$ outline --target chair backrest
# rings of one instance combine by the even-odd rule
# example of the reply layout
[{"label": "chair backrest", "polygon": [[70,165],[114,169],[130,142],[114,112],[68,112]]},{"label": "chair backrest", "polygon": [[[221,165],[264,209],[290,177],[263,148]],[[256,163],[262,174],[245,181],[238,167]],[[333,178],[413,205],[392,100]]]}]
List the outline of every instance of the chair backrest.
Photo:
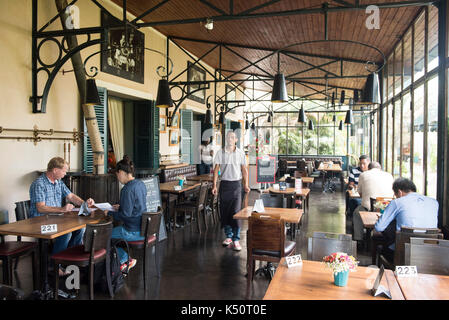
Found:
[{"label": "chair backrest", "polygon": [[308,252],[307,259],[317,261],[322,261],[322,258],[335,252],[343,252],[353,256],[356,258],[357,254],[357,242],[352,240],[352,235],[348,234],[329,233],[321,232],[314,232],[312,237],[308,239]]},{"label": "chair backrest", "polygon": [[449,240],[421,238],[410,238],[410,243],[405,244],[405,265],[417,266],[418,273],[449,275]]},{"label": "chair backrest", "polygon": [[24,201],[16,202],[15,214],[16,216],[16,221],[19,221],[30,218],[29,217],[30,209],[30,200],[26,200]]},{"label": "chair backrest", "polygon": [[203,205],[204,207],[205,203],[208,189],[208,183],[205,181],[201,181],[201,185],[200,185],[196,200],[196,205],[199,206]]},{"label": "chair backrest", "polygon": [[306,173],[305,168],[304,170],[300,169],[301,170],[296,170],[294,173],[295,178],[299,178],[308,176],[307,175],[307,171]]},{"label": "chair backrest", "polygon": [[252,213],[248,220],[248,251],[250,254],[254,250],[260,250],[280,252],[282,257],[284,255],[285,237],[285,224],[283,219],[280,219],[280,215],[266,215],[262,213]]},{"label": "chair backrest", "polygon": [[24,300],[25,294],[24,296],[24,292],[20,289],[5,285],[1,284],[0,285],[0,300]]},{"label": "chair backrest", "polygon": [[264,200],[263,201],[264,207],[284,208],[284,199],[282,195],[276,194],[265,193],[260,195],[260,199]]},{"label": "chair backrest", "polygon": [[86,227],[85,234],[84,251],[89,252],[96,251],[102,249],[109,249],[113,225],[113,220],[111,216],[106,216],[104,220],[96,224],[87,224]]},{"label": "chair backrest", "polygon": [[7,210],[0,210],[0,225],[7,224],[9,223],[9,215]]},{"label": "chair backrest", "polygon": [[297,160],[296,165],[297,165],[297,169],[300,171],[305,171],[306,169],[306,164],[305,160]]},{"label": "chair backrest", "polygon": [[287,168],[287,160],[283,159],[280,159],[279,162],[279,168],[280,170],[284,170],[284,172]]},{"label": "chair backrest", "polygon": [[405,265],[405,243],[410,243],[410,238],[414,237],[423,238],[443,239],[443,235],[440,229],[436,228],[421,228],[401,227],[401,231],[396,231],[394,261],[394,265]]},{"label": "chair backrest", "polygon": [[162,214],[162,210],[159,206],[157,212],[146,212],[142,213],[141,235],[142,236],[147,238],[155,234],[158,239],[160,227]]}]

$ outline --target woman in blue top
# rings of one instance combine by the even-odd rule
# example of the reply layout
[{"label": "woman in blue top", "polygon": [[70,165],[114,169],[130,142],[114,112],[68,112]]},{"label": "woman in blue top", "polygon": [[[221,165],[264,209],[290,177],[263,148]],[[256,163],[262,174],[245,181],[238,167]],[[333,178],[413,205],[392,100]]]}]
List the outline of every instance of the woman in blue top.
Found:
[{"label": "woman in blue top", "polygon": [[[117,239],[121,238],[130,241],[136,241],[145,239],[140,235],[141,225],[142,213],[146,211],[146,201],[147,191],[144,183],[140,180],[134,178],[134,164],[126,154],[122,160],[117,163],[116,168],[116,176],[120,183],[124,185],[120,193],[120,203],[113,206],[115,211],[108,212],[108,214],[113,216],[114,220],[122,221],[123,225],[116,227],[112,230],[112,238]],[[121,270],[125,269],[129,259],[129,269],[135,266],[137,261],[134,259],[128,258],[128,254],[122,248],[118,248],[118,253],[121,265]]]}]

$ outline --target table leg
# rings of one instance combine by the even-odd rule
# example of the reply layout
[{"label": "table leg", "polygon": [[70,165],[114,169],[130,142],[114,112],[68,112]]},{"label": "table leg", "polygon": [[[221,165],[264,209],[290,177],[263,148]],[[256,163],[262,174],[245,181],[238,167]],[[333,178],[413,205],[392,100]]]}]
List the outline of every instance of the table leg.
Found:
[{"label": "table leg", "polygon": [[42,300],[48,300],[53,296],[52,292],[49,287],[48,278],[48,245],[49,239],[39,239],[39,245],[40,267],[39,271],[41,283],[41,290],[37,290],[32,293],[35,299]]}]

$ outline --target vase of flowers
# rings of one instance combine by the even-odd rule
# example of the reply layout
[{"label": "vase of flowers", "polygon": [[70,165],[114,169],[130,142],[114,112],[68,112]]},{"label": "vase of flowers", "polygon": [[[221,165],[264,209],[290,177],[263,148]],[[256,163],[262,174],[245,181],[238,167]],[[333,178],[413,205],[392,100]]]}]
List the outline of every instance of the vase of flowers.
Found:
[{"label": "vase of flowers", "polygon": [[338,286],[346,286],[348,281],[349,271],[355,271],[358,263],[353,256],[349,256],[348,254],[341,252],[337,252],[330,255],[323,257],[323,261],[326,267],[332,269],[334,277],[334,284]]},{"label": "vase of flowers", "polygon": [[180,186],[182,187],[184,182],[186,179],[184,175],[181,175],[177,176],[177,178],[179,183],[179,187]]},{"label": "vase of flowers", "polygon": [[390,201],[376,201],[375,205],[374,203],[374,208],[378,209],[381,212],[379,213],[383,213],[386,207],[389,205]]}]

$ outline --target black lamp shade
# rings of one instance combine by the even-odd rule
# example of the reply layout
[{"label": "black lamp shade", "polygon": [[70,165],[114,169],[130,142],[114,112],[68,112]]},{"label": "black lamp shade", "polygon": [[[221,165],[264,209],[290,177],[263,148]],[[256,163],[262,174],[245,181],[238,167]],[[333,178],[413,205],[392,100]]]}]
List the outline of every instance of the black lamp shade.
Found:
[{"label": "black lamp shade", "polygon": [[219,115],[219,124],[225,124],[225,119],[224,114],[222,111]]},{"label": "black lamp shade", "polygon": [[336,121],[336,116],[334,113],[332,120],[335,124]]},{"label": "black lamp shade", "polygon": [[96,84],[95,79],[91,78],[86,80],[86,91],[85,104],[88,105],[101,105],[101,103],[98,92]]},{"label": "black lamp shade", "polygon": [[332,92],[332,96],[331,101],[332,106],[335,106],[335,92]]},{"label": "black lamp shade", "polygon": [[354,123],[353,114],[352,110],[350,108],[346,113],[345,119],[344,123],[347,124],[352,124]]},{"label": "black lamp shade", "polygon": [[254,130],[255,130],[255,125],[254,121],[251,125],[251,129]]},{"label": "black lamp shade", "polygon": [[168,84],[168,80],[164,79],[160,79],[159,81],[157,97],[156,102],[156,107],[163,108],[168,108],[173,106],[173,102],[171,96],[169,86]]},{"label": "black lamp shade", "polygon": [[271,117],[271,113],[268,114],[267,123],[271,123],[272,121]]},{"label": "black lamp shade", "polygon": [[207,108],[205,116],[205,121],[203,122],[207,125],[211,125],[212,124],[211,121],[211,111],[212,110],[208,109]]},{"label": "black lamp shade", "polygon": [[314,125],[312,121],[313,120],[309,120],[308,127],[309,130],[314,130]]},{"label": "black lamp shade", "polygon": [[298,121],[296,122],[301,123],[305,123],[306,121],[305,111],[304,110],[302,106],[301,108],[298,115]]},{"label": "black lamp shade", "polygon": [[381,100],[380,97],[380,93],[379,78],[377,73],[371,73],[368,77],[366,83],[363,93],[362,103],[371,104],[380,104]]},{"label": "black lamp shade", "polygon": [[343,120],[340,120],[339,127],[338,128],[340,131],[343,130]]},{"label": "black lamp shade", "polygon": [[283,74],[276,74],[274,80],[273,89],[272,91],[271,102],[276,103],[286,102],[288,101],[288,97],[286,87],[285,78]]},{"label": "black lamp shade", "polygon": [[343,104],[345,99],[345,90],[342,90],[341,93],[340,99],[340,103]]},{"label": "black lamp shade", "polygon": [[245,130],[248,130],[249,128],[249,123],[248,119],[246,119],[245,124]]},{"label": "black lamp shade", "polygon": [[355,89],[357,90],[354,90],[354,96],[353,100],[355,103],[359,102],[359,90]]}]

